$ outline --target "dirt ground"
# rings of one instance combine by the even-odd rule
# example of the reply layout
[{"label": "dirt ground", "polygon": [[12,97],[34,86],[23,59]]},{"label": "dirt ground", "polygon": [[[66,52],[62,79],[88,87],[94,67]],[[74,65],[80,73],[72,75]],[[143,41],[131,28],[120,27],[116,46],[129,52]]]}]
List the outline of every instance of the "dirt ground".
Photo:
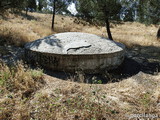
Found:
[{"label": "dirt ground", "polygon": [[[157,25],[146,26],[139,23],[131,23],[127,22],[122,24],[111,24],[111,30],[116,41],[123,42],[127,47],[124,63],[116,69],[109,71],[104,71],[99,74],[85,74],[79,70],[76,74],[47,70],[43,69],[43,81],[40,86],[34,91],[30,91],[29,87],[25,92],[22,87],[22,91],[8,91],[8,86],[6,86],[7,92],[0,91],[0,119],[5,119],[26,120],[31,119],[68,120],[105,120],[109,119],[116,120],[125,120],[129,119],[133,120],[138,119],[153,119],[158,120],[160,116],[160,44],[155,37],[156,35]],[[27,42],[55,33],[68,31],[93,33],[102,36],[106,36],[105,27],[90,25],[84,21],[76,23],[75,19],[67,16],[57,16],[55,25],[56,27],[54,32],[50,30],[50,22],[46,21],[52,16],[38,13],[30,13],[29,15],[34,18],[27,19],[20,17],[9,16],[8,20],[0,20],[0,40],[2,40],[0,47],[0,59],[2,60],[10,66],[18,64],[15,61],[21,60],[25,62],[24,57],[24,50],[23,45]],[[11,45],[7,45],[1,44],[6,42],[7,39]],[[36,66],[30,66],[33,70],[37,68]],[[18,75],[12,78],[16,80]],[[20,83],[14,83],[17,85],[21,85]],[[2,76],[0,72],[0,81]],[[22,46],[18,47],[14,45]],[[0,70],[4,70],[1,67]],[[21,82],[24,83],[23,79]]]}]

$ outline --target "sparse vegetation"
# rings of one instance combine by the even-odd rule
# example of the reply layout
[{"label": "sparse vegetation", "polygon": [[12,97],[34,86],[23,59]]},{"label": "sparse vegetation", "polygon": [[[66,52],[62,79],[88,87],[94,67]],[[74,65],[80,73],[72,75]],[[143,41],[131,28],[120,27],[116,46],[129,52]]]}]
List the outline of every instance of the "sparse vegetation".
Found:
[{"label": "sparse vegetation", "polygon": [[[26,67],[25,66],[24,64],[20,63],[16,64],[18,65],[14,67],[10,67],[5,64],[6,63],[1,62],[0,65],[0,105],[1,110],[0,111],[0,119],[4,120],[5,119],[17,118],[18,120],[18,116],[15,116],[16,111],[19,111],[20,109],[25,111],[24,115],[25,114],[27,114],[25,110],[27,107],[25,103],[31,96],[37,90],[43,86],[44,86],[43,74],[42,71],[38,70],[32,70]],[[23,108],[18,108],[18,105],[22,107]],[[16,106],[17,106],[17,108],[15,108]]]},{"label": "sparse vegetation", "polygon": [[[81,22],[74,22],[76,18],[72,17],[64,16],[59,15],[55,17],[55,28],[54,33],[51,29],[51,23],[52,15],[47,14],[33,13],[29,13],[30,17],[28,15],[28,18],[34,18],[30,20],[29,20],[20,16],[15,16],[10,14],[8,20],[0,20],[0,36],[1,44],[5,42],[17,45],[24,45],[24,43],[50,35],[56,33],[73,31],[71,32],[83,32],[96,34],[105,37],[107,37],[106,32],[106,28],[104,27],[92,25],[82,20],[78,20]],[[159,46],[159,42],[156,37],[158,26],[153,25],[147,26],[144,25],[139,23],[133,22],[126,22],[124,23],[122,22],[118,24],[116,23],[111,23],[111,31],[113,35],[113,39],[116,41],[122,42],[123,43],[129,47],[132,47],[136,45],[145,46]]]},{"label": "sparse vegetation", "polygon": [[[115,83],[101,84],[102,83],[101,79],[94,79],[93,84],[87,84],[83,83],[85,78],[82,73],[77,73],[77,77],[71,77],[70,79],[64,80],[53,77],[43,74],[43,71],[39,69],[35,70],[28,68],[24,63],[18,63],[17,66],[8,66],[2,62],[0,62],[0,120],[11,119],[21,120],[38,119],[53,119],[58,120],[62,119],[75,120],[77,119],[82,120],[108,120],[106,119],[125,120],[130,118],[126,115],[147,113],[148,114],[159,115],[160,111],[159,105],[160,101],[160,74],[155,75],[151,75],[143,73],[139,73],[138,77],[134,76]],[[21,16],[16,16],[10,13],[7,19],[8,20],[0,19],[0,41],[1,45],[7,44],[11,44],[19,46],[23,46],[27,42],[56,33],[72,31],[77,32],[84,32],[91,33],[106,37],[106,32],[105,27],[92,25],[84,21],[74,22],[76,18],[65,16],[57,15],[55,19],[55,31],[53,32],[50,28],[52,16],[48,14],[32,13],[28,13],[28,19]],[[129,48],[133,48],[138,45],[144,48],[137,48],[141,54],[153,54],[154,56],[159,57],[159,50],[160,44],[156,37],[158,26],[153,25],[147,26],[134,22],[122,22],[118,24],[111,22],[111,29],[114,40],[124,43]],[[76,82],[73,81],[80,81]]]}]

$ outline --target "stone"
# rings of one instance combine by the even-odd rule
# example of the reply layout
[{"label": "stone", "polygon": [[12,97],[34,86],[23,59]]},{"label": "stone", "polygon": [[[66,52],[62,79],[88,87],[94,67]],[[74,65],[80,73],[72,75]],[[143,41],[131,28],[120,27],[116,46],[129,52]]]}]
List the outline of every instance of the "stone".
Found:
[{"label": "stone", "polygon": [[26,58],[29,62],[33,63],[37,63],[49,69],[61,71],[72,72],[77,70],[81,70],[87,73],[98,73],[102,71],[103,70],[109,70],[117,67],[123,62],[124,58],[125,51],[125,47],[123,44],[116,42],[110,40],[96,35],[86,33],[74,32],[67,32],[65,33],[60,33],[45,37],[26,44],[25,47],[25,52]]}]

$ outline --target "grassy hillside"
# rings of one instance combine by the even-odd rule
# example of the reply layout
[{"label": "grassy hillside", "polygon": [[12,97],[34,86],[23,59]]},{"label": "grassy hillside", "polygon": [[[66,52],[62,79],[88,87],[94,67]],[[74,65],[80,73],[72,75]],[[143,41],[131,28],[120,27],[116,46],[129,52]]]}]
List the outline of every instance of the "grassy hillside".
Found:
[{"label": "grassy hillside", "polygon": [[[36,39],[56,33],[63,32],[82,32],[91,33],[106,37],[106,31],[105,27],[91,25],[88,23],[84,21],[76,19],[77,18],[72,17],[57,15],[55,19],[55,29],[54,33],[50,28],[51,28],[51,21],[52,15],[34,13],[30,13],[28,19],[21,17],[22,16],[9,15],[7,20],[0,20],[0,36],[7,39],[9,36],[9,42],[19,45],[23,44],[25,42],[32,41]],[[142,24],[134,22],[135,23],[127,22],[123,23],[123,22],[119,24],[117,24],[111,23],[111,29],[113,36],[114,40],[121,42],[127,45],[128,46],[139,45],[148,46],[152,45],[155,46],[159,46],[159,43],[156,38],[156,34],[158,29],[158,26],[150,25],[151,26],[146,26]]]},{"label": "grassy hillside", "polygon": [[[105,84],[101,84],[102,78],[95,75],[89,76],[92,81],[94,81],[94,84],[87,84],[83,82],[87,80],[83,73],[78,73],[75,75],[70,75],[66,77],[63,73],[52,73],[52,76],[47,75],[40,69],[32,69],[21,62],[14,66],[7,66],[1,59],[1,56],[11,54],[5,49],[1,50],[1,46],[8,44],[19,46],[23,46],[27,42],[32,41],[55,33],[75,31],[73,32],[84,32],[96,34],[107,38],[105,27],[90,24],[82,20],[72,17],[57,15],[55,21],[55,32],[50,29],[52,16],[47,14],[31,13],[30,12],[27,18],[10,14],[6,18],[0,19],[0,120],[36,120],[38,119],[55,120],[125,120],[129,119],[133,120],[137,119],[136,115],[145,114],[150,114],[152,115],[146,118],[158,120],[158,115],[160,118],[160,77],[159,68],[154,66],[155,65],[160,64],[160,42],[156,38],[156,34],[159,26],[152,25],[148,26],[138,23],[124,22],[118,24],[114,23],[111,23],[111,29],[114,40],[124,43],[127,47],[126,55],[131,60],[137,61],[142,67],[137,73],[129,76],[114,80],[117,74],[113,74],[106,73],[101,76],[110,80]],[[135,64],[130,63],[130,67],[126,69],[134,72]]]}]

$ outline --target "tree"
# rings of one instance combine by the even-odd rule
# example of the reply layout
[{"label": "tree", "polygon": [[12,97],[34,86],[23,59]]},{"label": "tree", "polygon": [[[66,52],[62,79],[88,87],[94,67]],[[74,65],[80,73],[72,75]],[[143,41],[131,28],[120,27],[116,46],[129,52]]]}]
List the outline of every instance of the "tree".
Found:
[{"label": "tree", "polygon": [[0,12],[1,14],[7,10],[9,9],[13,12],[16,11],[20,11],[24,9],[25,3],[24,5],[25,1],[26,0],[0,0]]},{"label": "tree", "polygon": [[138,12],[139,22],[141,22],[147,24],[156,24],[160,23],[160,6],[159,4],[160,0],[139,0]]},{"label": "tree", "polygon": [[26,0],[26,17],[29,9],[31,12],[36,11],[37,7],[36,2],[36,0]]},{"label": "tree", "polygon": [[160,27],[157,32],[157,39],[160,39]]},{"label": "tree", "polygon": [[78,0],[80,1],[76,2],[76,8],[78,12],[78,15],[76,16],[78,16],[86,20],[86,21],[90,22],[90,20],[94,18],[93,12],[94,6],[93,1],[89,0],[88,1],[82,0]]},{"label": "tree", "polygon": [[54,24],[55,18],[55,14],[62,14],[64,12],[68,11],[67,8],[70,3],[72,0],[50,0],[50,1],[49,5],[52,6],[53,10],[52,23],[52,27],[51,27],[53,31],[54,29]]},{"label": "tree", "polygon": [[56,7],[56,1],[58,0],[54,0],[53,3],[53,10],[52,23],[52,30],[54,30],[54,23],[55,19]]},{"label": "tree", "polygon": [[87,1],[83,0],[79,0],[77,7],[78,8],[78,12],[80,12],[80,14],[84,15],[85,18],[90,19],[94,19],[98,21],[100,21],[104,23],[105,23],[107,32],[108,34],[108,38],[111,40],[113,40],[112,35],[110,29],[110,24],[109,20],[118,20],[120,15],[121,4],[120,4],[119,0],[89,0]]},{"label": "tree", "polygon": [[122,6],[121,13],[120,11],[121,17],[121,19],[125,21],[133,21],[137,20],[137,14],[138,4],[139,0],[126,0],[128,1],[124,0],[120,0],[122,1],[120,2]]},{"label": "tree", "polygon": [[37,0],[38,2],[38,6],[37,7],[38,11],[42,12],[43,7],[44,8],[47,8],[48,3],[47,0]]},{"label": "tree", "polygon": [[109,22],[110,18],[111,20],[115,20],[119,19],[119,14],[121,7],[120,3],[116,0],[96,0],[97,2],[98,7],[97,7],[98,9],[97,10],[99,14],[97,16],[99,19],[105,22],[108,35],[108,38],[111,40],[113,40],[112,35],[110,30],[110,26]]},{"label": "tree", "polygon": [[43,0],[38,0],[38,10],[41,11],[42,11],[43,5]]}]

